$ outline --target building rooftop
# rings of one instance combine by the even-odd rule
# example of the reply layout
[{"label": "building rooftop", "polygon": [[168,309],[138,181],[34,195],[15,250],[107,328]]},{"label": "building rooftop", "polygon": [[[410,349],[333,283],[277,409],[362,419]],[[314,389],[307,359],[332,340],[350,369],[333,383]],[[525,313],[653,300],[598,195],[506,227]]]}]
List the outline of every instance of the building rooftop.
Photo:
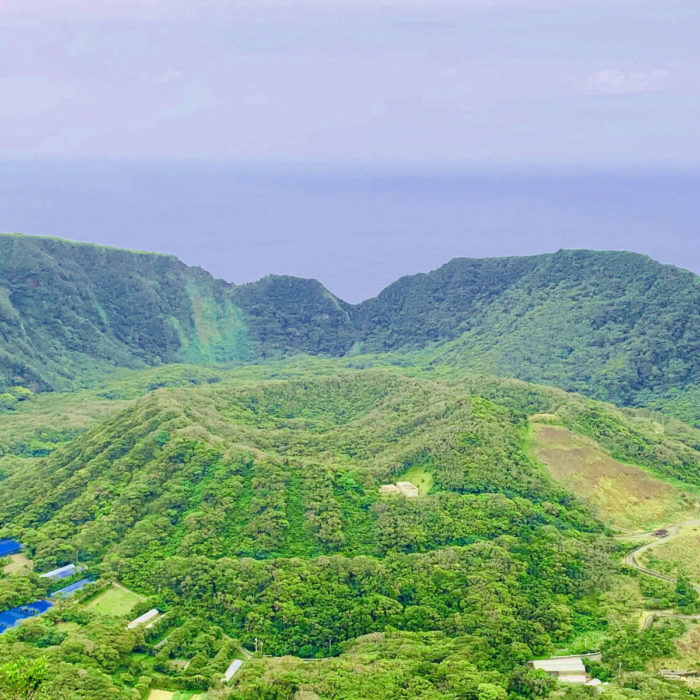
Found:
[{"label": "building rooftop", "polygon": [[137,626],[143,624],[147,622],[158,615],[159,611],[154,608],[145,613],[138,617],[127,625],[127,629],[132,629]]},{"label": "building rooftop", "polygon": [[585,668],[581,658],[577,657],[571,658],[548,659],[540,660],[536,660],[532,662],[534,668],[543,670],[549,673],[554,673],[567,676],[570,675],[585,674]]},{"label": "building rooftop", "polygon": [[70,576],[77,571],[75,564],[69,564],[53,570],[40,575],[40,578],[47,578],[59,580]]}]

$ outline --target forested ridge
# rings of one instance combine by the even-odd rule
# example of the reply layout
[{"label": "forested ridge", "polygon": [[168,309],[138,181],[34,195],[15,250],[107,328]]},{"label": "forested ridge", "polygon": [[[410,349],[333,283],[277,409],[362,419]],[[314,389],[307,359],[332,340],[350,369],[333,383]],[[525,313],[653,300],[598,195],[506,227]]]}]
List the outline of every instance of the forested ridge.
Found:
[{"label": "forested ridge", "polygon": [[[673,639],[683,632],[673,621],[661,623],[644,634],[642,646],[619,608],[644,595],[627,593],[624,604],[616,598],[618,587],[638,585],[618,566],[619,547],[595,512],[551,479],[529,450],[527,421],[537,416],[565,425],[623,459],[664,478],[700,487],[700,433],[673,420],[623,410],[551,388],[498,379],[428,380],[394,368],[355,371],[305,363],[232,370],[183,369],[129,376],[75,396],[75,411],[85,402],[115,406],[66,436],[48,429],[56,417],[45,408],[71,394],[35,398],[8,415],[7,476],[0,483],[0,534],[20,539],[38,572],[78,559],[100,580],[84,605],[66,603],[41,618],[0,635],[0,656],[56,659],[55,683],[78,667],[89,669],[86,681],[71,685],[73,698],[136,697],[150,686],[203,689],[219,686],[225,658],[241,644],[252,650],[257,640],[269,655],[336,658],[317,667],[287,661],[250,661],[221,698],[296,697],[303,687],[324,697],[524,698],[548,696],[554,685],[528,669],[527,661],[563,649],[584,650],[590,636],[606,646],[599,676],[639,674],[621,697],[689,697],[660,681],[657,695],[643,694],[658,681],[646,673],[654,658],[673,652]],[[169,616],[147,636],[115,634],[109,620],[91,611],[90,602],[113,579],[137,591]],[[45,594],[46,582],[28,574],[0,577],[0,594],[8,604],[21,605]],[[426,476],[428,485],[417,499],[379,494],[380,484]],[[175,662],[184,655],[197,661],[185,672]],[[42,435],[43,456],[30,447]]]},{"label": "forested ridge", "polygon": [[130,252],[52,239],[2,234],[0,243],[0,380],[6,389],[20,384],[33,390],[64,389],[91,383],[114,367],[140,367],[175,362],[238,364],[273,360],[300,353],[325,356],[351,356],[370,353],[401,352],[413,363],[489,373],[559,386],[621,405],[647,406],[670,412],[692,423],[700,422],[700,370],[696,359],[700,344],[700,287],[696,275],[633,253],[574,251],[520,258],[456,259],[433,272],[402,278],[372,299],[353,306],[336,298],[317,281],[274,275],[255,283],[237,286],[223,282],[170,256]]},{"label": "forested ridge", "polygon": [[[586,660],[588,675],[606,683],[605,696],[615,700],[688,700],[699,695],[696,687],[658,675],[670,665],[696,672],[700,641],[691,619],[700,609],[692,551],[664,565],[679,581],[646,577],[623,561],[640,539],[633,527],[660,528],[669,514],[692,523],[700,519],[700,406],[696,354],[699,336],[697,276],[635,254],[568,251],[534,257],[452,261],[435,272],[403,278],[363,304],[347,305],[315,281],[277,275],[237,287],[166,256],[6,234],[0,240],[0,538],[21,541],[24,550],[0,561],[0,608],[24,611],[49,596],[53,607],[13,628],[0,627],[0,697],[17,697],[23,679],[38,680],[40,700],[148,699],[152,689],[169,689],[178,700],[327,700],[406,699],[487,700],[592,698],[593,688],[568,688],[530,666],[531,659],[596,650],[601,660]],[[70,562],[80,567],[61,583],[38,575]],[[54,596],[59,584],[90,581],[70,599]],[[155,607],[154,624],[127,628],[128,621]],[[243,665],[227,683],[222,677],[233,658]]]}]

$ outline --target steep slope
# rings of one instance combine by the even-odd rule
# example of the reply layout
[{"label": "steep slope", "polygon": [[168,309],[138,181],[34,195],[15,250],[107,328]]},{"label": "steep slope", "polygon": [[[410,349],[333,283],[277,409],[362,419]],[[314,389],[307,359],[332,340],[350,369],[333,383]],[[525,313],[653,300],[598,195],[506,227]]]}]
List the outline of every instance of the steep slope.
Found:
[{"label": "steep slope", "polygon": [[428,342],[453,341],[431,354],[432,361],[558,386],[622,405],[643,405],[671,390],[696,385],[700,379],[700,363],[696,362],[700,343],[700,285],[696,275],[636,254],[583,251],[561,251],[553,255],[489,260],[454,260],[433,273],[403,279],[357,309],[356,318],[363,340],[363,349],[376,352],[408,347],[421,348]]},{"label": "steep slope", "polygon": [[672,522],[685,520],[700,516],[700,491],[692,493],[674,487],[637,466],[623,463],[611,457],[594,442],[548,420],[542,422],[536,415],[532,421],[534,454],[546,467],[553,478],[592,506],[598,517],[617,528],[633,531],[650,531]]},{"label": "steep slope", "polygon": [[280,358],[298,353],[335,356],[390,352],[421,353],[407,360],[441,368],[466,369],[555,385],[623,405],[649,406],[666,410],[695,423],[700,420],[700,313],[700,286],[694,274],[635,254],[573,251],[529,257],[475,260],[456,259],[436,271],[398,280],[375,298],[354,306],[341,302],[316,281],[274,276],[243,286],[229,285],[170,257],[22,236],[0,236],[0,389],[19,384],[43,390],[65,388],[90,381],[109,368],[141,366],[175,362],[243,363]]},{"label": "steep slope", "polygon": [[194,361],[222,361],[253,356],[241,312],[225,302],[225,287],[200,270],[188,268],[174,257],[130,252],[50,239],[0,235],[0,331],[2,360],[0,373],[5,384],[20,383],[41,389],[66,388],[86,375],[91,378],[101,371],[116,366],[135,367],[187,359]]},{"label": "steep slope", "polygon": [[270,278],[236,289],[199,269],[188,267],[172,256],[140,253],[52,239],[0,234],[0,388],[18,384],[41,390],[67,388],[92,381],[105,371],[117,367],[139,367],[176,362],[213,363],[246,362],[298,352],[338,354],[353,341],[346,312],[331,294],[316,281],[287,278]]}]

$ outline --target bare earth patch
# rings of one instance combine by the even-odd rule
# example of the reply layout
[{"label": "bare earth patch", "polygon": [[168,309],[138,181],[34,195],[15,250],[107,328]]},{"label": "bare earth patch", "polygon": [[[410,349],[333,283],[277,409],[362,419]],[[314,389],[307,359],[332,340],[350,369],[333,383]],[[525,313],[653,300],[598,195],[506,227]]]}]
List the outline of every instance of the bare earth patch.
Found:
[{"label": "bare earth patch", "polygon": [[24,570],[33,569],[33,562],[28,559],[24,553],[19,553],[6,557],[9,559],[9,563],[5,565],[3,572],[6,574],[13,574]]},{"label": "bare earth patch", "polygon": [[534,454],[545,466],[553,478],[592,506],[603,520],[621,529],[651,529],[657,525],[690,518],[698,512],[697,496],[679,489],[651,475],[641,468],[617,461],[601,449],[596,443],[561,426],[533,424]]}]

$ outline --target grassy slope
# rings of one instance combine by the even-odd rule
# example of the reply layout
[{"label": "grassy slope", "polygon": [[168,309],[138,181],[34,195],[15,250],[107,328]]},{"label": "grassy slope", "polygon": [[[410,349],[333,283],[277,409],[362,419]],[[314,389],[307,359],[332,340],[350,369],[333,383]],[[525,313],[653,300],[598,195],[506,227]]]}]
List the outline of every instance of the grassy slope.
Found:
[{"label": "grassy slope", "polygon": [[533,453],[545,466],[553,478],[592,506],[601,519],[619,529],[648,531],[671,522],[696,518],[700,512],[700,489],[690,489],[663,481],[638,466],[623,463],[612,458],[593,441],[576,434],[565,427],[532,421]]},{"label": "grassy slope", "polygon": [[700,526],[688,526],[682,528],[678,536],[667,542],[663,542],[642,555],[642,562],[657,570],[674,576],[681,572],[688,574],[696,584],[700,584]]},{"label": "grassy slope", "polygon": [[127,615],[141,599],[139,596],[126,589],[119,587],[110,587],[87,603],[85,607],[101,614],[120,617]]}]

